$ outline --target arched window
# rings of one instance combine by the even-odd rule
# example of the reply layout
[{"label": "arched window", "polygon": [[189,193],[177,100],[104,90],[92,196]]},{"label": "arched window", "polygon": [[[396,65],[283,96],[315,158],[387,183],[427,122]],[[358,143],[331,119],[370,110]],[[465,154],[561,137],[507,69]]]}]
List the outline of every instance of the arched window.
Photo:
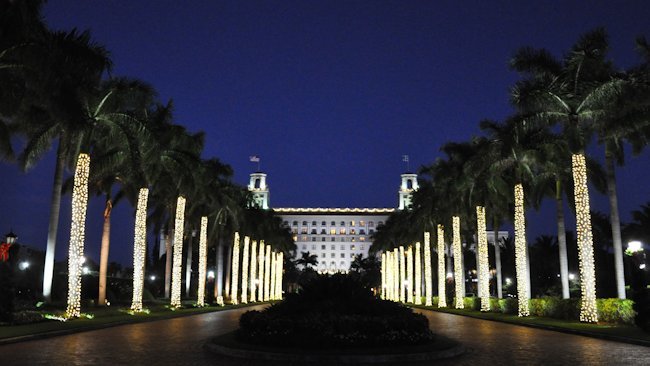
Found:
[{"label": "arched window", "polygon": [[261,180],[260,178],[256,178],[254,182],[254,188],[256,189],[260,189],[261,185]]},{"label": "arched window", "polygon": [[407,189],[411,190],[412,188],[413,190],[413,184],[412,179],[407,179],[406,184],[407,182]]},{"label": "arched window", "polygon": [[303,226],[307,226],[307,221],[303,221],[302,224]]}]

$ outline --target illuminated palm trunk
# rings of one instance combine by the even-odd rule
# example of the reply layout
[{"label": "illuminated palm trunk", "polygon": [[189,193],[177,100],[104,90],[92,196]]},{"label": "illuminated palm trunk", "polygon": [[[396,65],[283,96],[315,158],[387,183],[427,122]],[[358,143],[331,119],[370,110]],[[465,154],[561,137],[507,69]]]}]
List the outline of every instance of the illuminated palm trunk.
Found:
[{"label": "illuminated palm trunk", "polygon": [[258,301],[264,301],[264,274],[265,252],[265,247],[264,240],[259,242],[258,253],[258,292]]},{"label": "illuminated palm trunk", "polygon": [[231,304],[238,304],[238,295],[239,291],[238,287],[239,277],[239,262],[240,240],[239,233],[235,232],[234,236],[232,256],[231,277]]},{"label": "illuminated palm trunk", "polygon": [[392,251],[387,251],[387,269],[388,273],[387,282],[386,287],[387,285],[387,299],[395,302],[395,297],[394,280],[395,276],[394,265],[395,258]]},{"label": "illuminated palm trunk", "polygon": [[68,289],[67,306],[65,318],[75,318],[80,316],[81,296],[81,280],[84,248],[85,236],[85,226],[88,197],[88,180],[90,163],[90,159],[89,155],[81,153],[78,157],[74,179],[74,184],[72,196],[72,214],[68,260]]},{"label": "illuminated palm trunk", "polygon": [[381,300],[386,299],[386,279],[387,275],[386,270],[386,253],[382,253],[381,258]]},{"label": "illuminated palm trunk", "polygon": [[399,298],[400,302],[405,303],[406,301],[406,261],[404,247],[400,245],[399,250],[400,272],[400,293]]},{"label": "illuminated palm trunk", "polygon": [[400,261],[400,256],[398,248],[394,248],[393,253],[393,271],[394,275],[393,278],[393,297],[394,297],[393,301],[400,301],[401,295],[401,287],[402,280],[401,282]]},{"label": "illuminated palm trunk", "polygon": [[207,234],[208,218],[204,216],[201,219],[199,239],[199,257],[198,270],[199,274],[198,279],[197,302],[197,306],[205,306],[205,293],[207,270]]},{"label": "illuminated palm trunk", "polygon": [[276,296],[277,300],[282,300],[282,287],[283,273],[284,265],[283,252],[279,252],[278,255],[278,264],[277,262],[278,269],[276,279],[277,282],[276,287]]},{"label": "illuminated palm trunk", "polygon": [[453,237],[452,240],[454,263],[455,281],[455,309],[464,309],[464,292],[463,276],[462,251],[460,233],[460,218],[457,216],[453,216],[452,221],[452,233]]},{"label": "illuminated palm trunk", "polygon": [[242,288],[241,303],[244,304],[248,303],[248,271],[249,257],[248,259],[249,251],[249,247],[250,239],[248,236],[244,236],[244,241],[242,259]]},{"label": "illuminated palm trunk", "polygon": [[441,308],[447,307],[446,298],[446,282],[445,259],[444,227],[443,225],[437,224],[437,243],[438,265],[438,307]]},{"label": "illuminated palm trunk", "polygon": [[270,289],[269,299],[271,300],[275,300],[275,280],[276,264],[277,266],[276,259],[276,254],[275,252],[271,252],[270,274],[270,282],[269,280],[270,286],[269,285]]},{"label": "illuminated palm trunk", "polygon": [[182,305],[181,300],[181,287],[182,265],[182,256],[184,229],[184,215],[186,199],[180,195],[177,200],[174,234],[173,253],[172,273],[171,296],[171,307],[179,307]]},{"label": "illuminated palm trunk", "polygon": [[[486,219],[485,208],[481,206],[476,206],[477,218],[477,230],[478,246],[477,250],[478,254],[478,292],[481,303],[481,311],[485,312],[490,310],[489,276],[489,260],[486,227]],[[496,231],[495,235],[499,233]]]},{"label": "illuminated palm trunk", "polygon": [[572,158],[576,214],[577,236],[581,290],[581,304],[580,321],[584,322],[595,323],[598,321],[598,317],[596,303],[596,290],[595,269],[593,249],[593,238],[590,213],[589,193],[587,183],[587,171],[584,154],[574,154]]},{"label": "illuminated palm trunk", "polygon": [[430,232],[425,232],[424,237],[424,260],[425,294],[425,306],[432,306],[432,298],[433,294],[432,291],[432,278],[431,255]]},{"label": "illuminated palm trunk", "polygon": [[264,298],[263,296],[264,301],[269,301],[270,297],[270,263],[271,249],[271,245],[265,245],[266,251],[264,262]]},{"label": "illuminated palm trunk", "polygon": [[136,213],[134,235],[133,271],[133,293],[131,309],[136,312],[142,311],[143,307],[142,301],[145,272],[146,246],[146,228],[147,210],[148,196],[149,192],[148,188],[141,188],[139,192]]},{"label": "illuminated palm trunk", "polygon": [[110,243],[111,214],[112,210],[112,203],[108,195],[107,197],[103,216],[104,220],[101,244],[100,257],[99,277],[98,296],[97,304],[101,306],[106,305],[107,272]]},{"label": "illuminated palm trunk", "polygon": [[412,303],[414,302],[413,295],[413,286],[414,282],[413,279],[414,275],[413,260],[413,250],[412,246],[409,246],[406,251],[406,257],[407,279],[407,302]]},{"label": "illuminated palm trunk", "polygon": [[422,296],[421,292],[422,284],[421,258],[421,243],[417,241],[415,245],[414,264],[414,305],[421,305],[422,301],[421,302]]},{"label": "illuminated palm trunk", "polygon": [[256,287],[257,279],[257,240],[252,240],[251,253],[250,276],[251,302],[257,302],[257,285]]},{"label": "illuminated palm trunk", "polygon": [[517,282],[518,314],[520,317],[529,315],[529,304],[528,299],[529,287],[528,278],[529,280],[527,257],[527,249],[525,227],[524,204],[524,192],[522,184],[517,184],[514,189],[515,203],[515,216],[514,220],[515,232],[515,258]]}]

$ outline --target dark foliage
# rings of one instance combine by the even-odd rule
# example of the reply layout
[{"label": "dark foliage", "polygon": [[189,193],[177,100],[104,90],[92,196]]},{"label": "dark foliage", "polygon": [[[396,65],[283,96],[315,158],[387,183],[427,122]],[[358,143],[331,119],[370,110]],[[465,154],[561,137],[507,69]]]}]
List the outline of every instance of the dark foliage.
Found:
[{"label": "dark foliage", "polygon": [[319,276],[303,286],[298,294],[289,294],[283,303],[276,304],[263,311],[250,311],[241,316],[238,336],[241,341],[250,343],[291,347],[312,348],[400,345],[422,344],[433,341],[433,333],[429,330],[428,321],[423,315],[413,313],[411,309],[395,303],[377,299],[368,288],[364,287],[358,279],[345,275],[338,274],[331,276]]}]

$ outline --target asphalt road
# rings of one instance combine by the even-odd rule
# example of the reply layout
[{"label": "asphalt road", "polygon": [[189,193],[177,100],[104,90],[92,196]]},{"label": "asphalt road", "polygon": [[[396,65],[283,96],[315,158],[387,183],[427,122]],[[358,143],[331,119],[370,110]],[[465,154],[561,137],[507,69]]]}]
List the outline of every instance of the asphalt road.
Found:
[{"label": "asphalt road", "polygon": [[[121,326],[57,337],[0,346],[0,365],[145,365],[149,366],[170,365],[259,365],[255,362],[218,356],[204,350],[202,346],[212,336],[231,331],[237,327],[239,316],[248,309],[231,310],[151,322]],[[453,359],[435,362],[435,365],[467,365],[478,366],[513,365],[650,365],[650,348],[591,338],[429,311],[420,311],[429,318],[432,329],[438,333],[462,342],[468,349],[467,353]],[[286,365],[286,363],[263,363],[267,365]]]}]

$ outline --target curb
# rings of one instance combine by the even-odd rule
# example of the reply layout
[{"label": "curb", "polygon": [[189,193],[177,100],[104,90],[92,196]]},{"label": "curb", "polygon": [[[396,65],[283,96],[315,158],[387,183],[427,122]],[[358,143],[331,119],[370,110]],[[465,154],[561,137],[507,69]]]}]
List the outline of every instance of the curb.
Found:
[{"label": "curb", "polygon": [[412,306],[411,308],[453,315],[470,317],[471,318],[502,323],[552,331],[595,338],[623,343],[638,345],[648,347],[650,347],[650,341],[642,340],[640,339],[592,332],[559,327],[530,323],[520,323],[503,319],[489,319],[471,314],[458,314],[425,307]]},{"label": "curb", "polygon": [[229,347],[215,343],[214,338],[203,344],[205,349],[215,354],[244,359],[264,361],[277,361],[295,363],[306,363],[325,362],[334,364],[385,363],[393,362],[391,363],[415,362],[430,361],[450,358],[465,354],[466,348],[460,344],[458,344],[447,349],[424,352],[385,354],[338,354],[330,352],[300,353],[278,352],[246,349]]},{"label": "curb", "polygon": [[[190,316],[200,315],[217,312],[223,312],[245,308],[249,306],[240,306],[228,309],[216,309],[212,311],[199,312],[190,314],[171,314],[165,317],[153,319],[144,319],[136,321],[131,321],[125,320],[83,327],[59,330],[46,331],[44,332],[13,337],[1,338],[0,341],[0,346],[10,344],[35,340],[45,339],[60,336],[97,330],[131,324],[145,323],[164,320]],[[251,304],[251,306],[261,305],[259,304]]]}]

